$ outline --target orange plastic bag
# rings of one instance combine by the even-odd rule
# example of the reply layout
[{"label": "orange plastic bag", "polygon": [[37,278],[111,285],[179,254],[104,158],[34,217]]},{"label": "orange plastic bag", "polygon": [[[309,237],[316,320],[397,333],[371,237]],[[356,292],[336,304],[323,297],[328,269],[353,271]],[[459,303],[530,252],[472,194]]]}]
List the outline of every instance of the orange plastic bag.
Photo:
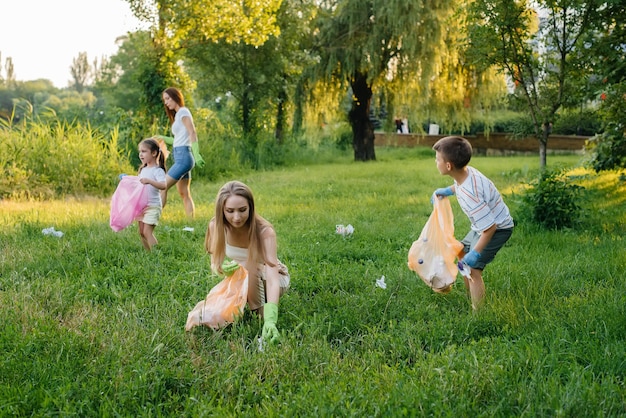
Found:
[{"label": "orange plastic bag", "polygon": [[458,268],[455,260],[463,248],[463,244],[454,238],[454,220],[449,198],[440,198],[435,197],[433,210],[418,239],[412,245],[408,254],[408,265],[410,269],[416,272],[425,283],[435,291],[442,293],[447,293],[455,282],[458,272]]},{"label": "orange plastic bag", "polygon": [[248,271],[240,265],[234,272],[212,288],[206,298],[198,303],[193,310],[189,312],[185,328],[186,332],[196,326],[203,325],[214,329],[218,329],[226,326],[233,322],[242,315],[247,301],[248,283]]}]

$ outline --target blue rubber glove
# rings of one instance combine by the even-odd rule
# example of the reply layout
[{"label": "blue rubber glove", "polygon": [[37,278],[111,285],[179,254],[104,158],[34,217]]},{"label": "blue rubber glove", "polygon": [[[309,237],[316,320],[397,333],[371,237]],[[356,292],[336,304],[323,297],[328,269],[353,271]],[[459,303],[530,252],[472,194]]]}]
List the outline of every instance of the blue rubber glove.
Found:
[{"label": "blue rubber glove", "polygon": [[477,252],[478,251],[472,250],[466,254],[462,260],[462,261],[470,267],[475,268],[481,255]]},{"label": "blue rubber glove", "polygon": [[192,151],[195,162],[196,165],[200,168],[202,168],[205,164],[205,162],[199,152],[199,145],[197,141],[191,143]]},{"label": "blue rubber glove", "polygon": [[272,343],[278,343],[280,336],[279,332],[277,329],[276,324],[278,317],[278,305],[275,303],[266,303],[264,306],[264,310],[263,314],[264,318],[264,323],[262,331],[262,337],[264,341],[268,341]]},{"label": "blue rubber glove", "polygon": [[444,188],[440,188],[436,189],[431,197],[431,204],[434,204],[434,201],[435,197],[445,197],[454,195],[454,193],[451,187],[448,187]]},{"label": "blue rubber glove", "polygon": [[439,188],[435,190],[434,195],[439,196],[450,196],[454,195],[454,193],[451,187],[447,187],[445,188]]}]

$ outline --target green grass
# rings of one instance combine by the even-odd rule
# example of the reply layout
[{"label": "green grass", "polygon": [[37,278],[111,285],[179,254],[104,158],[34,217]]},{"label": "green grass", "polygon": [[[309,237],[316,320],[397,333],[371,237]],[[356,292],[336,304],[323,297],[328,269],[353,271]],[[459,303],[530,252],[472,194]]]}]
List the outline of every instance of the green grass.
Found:
[{"label": "green grass", "polygon": [[[204,232],[213,210],[213,199],[222,182],[192,184],[198,218],[188,222],[174,188],[156,232],[160,247],[151,253],[143,251],[135,225],[117,234],[108,227],[108,199],[85,199],[38,202],[0,202],[0,416],[413,416],[626,416],[626,291],[625,276],[626,184],[615,171],[598,175],[577,167],[579,156],[550,156],[548,164],[571,167],[576,182],[586,187],[585,217],[575,230],[552,232],[522,222],[484,275],[487,288],[486,307],[473,315],[461,279],[448,295],[434,294],[407,266],[407,253],[430,214],[429,194],[451,181],[437,173],[430,149],[378,150],[378,162],[355,163],[347,156],[338,162],[247,174],[239,178],[255,190],[258,210],[277,228],[280,258],[290,267],[293,288],[281,299],[278,326],[284,336],[280,345],[258,352],[259,321],[248,314],[239,322],[217,333],[203,327],[184,332],[187,314],[218,280],[210,275],[209,260],[203,249]],[[519,193],[537,173],[538,157],[476,157],[471,164],[490,176],[503,193],[515,217],[522,220]],[[464,234],[469,224],[453,200],[457,235]],[[345,239],[335,233],[335,224],[353,224],[355,235]],[[42,229],[52,226],[66,234],[61,238],[42,235]],[[386,275],[387,289],[375,287],[375,280]]]}]

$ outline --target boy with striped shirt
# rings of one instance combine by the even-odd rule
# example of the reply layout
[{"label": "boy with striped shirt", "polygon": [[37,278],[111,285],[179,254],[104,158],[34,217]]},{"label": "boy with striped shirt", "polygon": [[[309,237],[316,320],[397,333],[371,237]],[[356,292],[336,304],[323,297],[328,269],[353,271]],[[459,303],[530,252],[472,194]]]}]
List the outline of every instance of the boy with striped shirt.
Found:
[{"label": "boy with striped shirt", "polygon": [[511,236],[514,226],[514,222],[507,207],[493,182],[476,169],[468,165],[472,155],[472,148],[470,143],[464,138],[456,136],[448,136],[437,141],[433,146],[436,153],[436,164],[439,171],[442,175],[448,175],[453,178],[454,182],[452,186],[437,189],[434,193],[435,197],[456,195],[460,207],[470,220],[471,229],[462,241],[464,245],[464,255],[462,260],[470,269],[470,279],[464,277],[466,287],[469,291],[472,303],[472,307],[475,311],[482,305],[485,293],[485,287],[482,275],[485,266],[493,260],[497,252],[501,249]]}]

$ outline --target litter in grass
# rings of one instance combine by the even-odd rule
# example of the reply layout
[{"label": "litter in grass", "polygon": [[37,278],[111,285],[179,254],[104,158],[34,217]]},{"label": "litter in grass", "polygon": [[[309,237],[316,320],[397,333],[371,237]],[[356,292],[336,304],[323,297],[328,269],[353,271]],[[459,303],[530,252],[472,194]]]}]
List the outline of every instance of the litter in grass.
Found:
[{"label": "litter in grass", "polygon": [[354,227],[350,224],[346,226],[339,224],[340,225],[336,225],[336,233],[343,236],[344,237],[350,236],[352,235],[354,231]]},{"label": "litter in grass", "polygon": [[376,285],[381,288],[384,289],[386,289],[387,286],[385,282],[385,277],[384,275],[380,277],[382,278],[376,280]]},{"label": "litter in grass", "polygon": [[183,228],[183,231],[192,232],[194,231],[194,228],[193,227],[189,227],[187,226]]},{"label": "litter in grass", "polygon": [[57,230],[56,231],[54,227],[50,227],[42,230],[43,235],[52,235],[59,238],[63,236],[65,234],[62,232]]}]

